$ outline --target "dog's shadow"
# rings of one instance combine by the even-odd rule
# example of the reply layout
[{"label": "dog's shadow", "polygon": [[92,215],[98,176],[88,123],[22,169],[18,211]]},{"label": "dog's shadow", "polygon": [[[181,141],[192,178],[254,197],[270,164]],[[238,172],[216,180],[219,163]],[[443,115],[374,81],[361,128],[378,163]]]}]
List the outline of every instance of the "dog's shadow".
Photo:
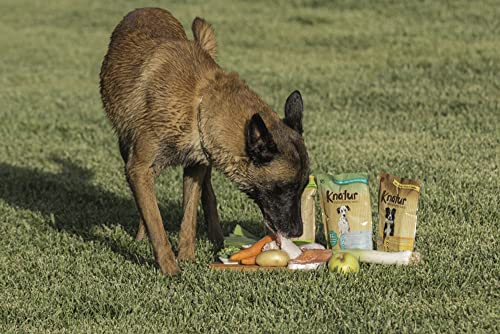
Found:
[{"label": "dog's shadow", "polygon": [[[80,236],[83,240],[94,240],[105,243],[115,252],[120,254],[132,262],[153,265],[154,261],[152,255],[146,258],[138,254],[119,241],[95,232],[95,227],[111,227],[120,225],[133,237],[137,231],[139,218],[132,196],[123,197],[91,183],[93,171],[81,167],[68,160],[54,159],[62,168],[61,173],[51,173],[29,168],[0,163],[0,198],[11,206],[40,213],[50,221],[49,225],[55,229]],[[168,202],[159,203],[162,216],[167,223],[165,228],[170,232],[178,232],[182,213],[180,203]]]}]

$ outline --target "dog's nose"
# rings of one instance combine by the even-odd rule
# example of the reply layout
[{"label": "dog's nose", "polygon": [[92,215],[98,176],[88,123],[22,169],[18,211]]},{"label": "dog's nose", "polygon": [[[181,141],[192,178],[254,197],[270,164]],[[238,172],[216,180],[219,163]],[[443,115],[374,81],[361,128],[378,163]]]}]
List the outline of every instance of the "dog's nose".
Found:
[{"label": "dog's nose", "polygon": [[300,237],[303,233],[303,225],[301,219],[299,222],[292,225],[291,228],[289,235],[289,237]]}]

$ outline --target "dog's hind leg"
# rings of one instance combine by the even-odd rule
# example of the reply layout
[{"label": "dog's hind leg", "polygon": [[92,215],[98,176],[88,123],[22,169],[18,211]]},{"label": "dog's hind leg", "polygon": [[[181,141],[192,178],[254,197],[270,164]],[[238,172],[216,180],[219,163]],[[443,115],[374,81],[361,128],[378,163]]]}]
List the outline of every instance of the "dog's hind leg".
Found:
[{"label": "dog's hind leg", "polygon": [[195,260],[196,229],[197,210],[201,194],[202,184],[207,170],[206,166],[197,165],[184,168],[183,183],[183,208],[184,212],[180,232],[178,260]]},{"label": "dog's hind leg", "polygon": [[[136,236],[136,240],[138,241],[142,241],[146,236],[146,238],[148,237],[147,230],[147,226],[141,216],[140,219],[139,224]],[[159,170],[154,170],[154,177],[155,177],[159,176],[160,172]]]},{"label": "dog's hind leg", "polygon": [[201,199],[206,223],[208,231],[208,237],[211,242],[215,244],[216,248],[222,248],[224,239],[223,234],[220,224],[217,209],[217,202],[215,194],[212,187],[211,180],[211,166],[207,170],[203,183],[202,194]]},{"label": "dog's hind leg", "polygon": [[[130,152],[131,141],[130,136],[125,135],[127,136],[121,136],[118,141],[119,145],[119,150],[122,158],[125,164],[125,173],[127,176],[127,168]],[[136,240],[140,241],[143,240],[146,235],[147,237],[147,232],[145,224],[141,216],[140,220],[136,237]]]},{"label": "dog's hind leg", "polygon": [[146,225],[149,237],[152,243],[154,256],[163,273],[172,275],[180,272],[172,248],[165,231],[155,195],[154,186],[155,172],[153,168],[154,156],[154,145],[151,145],[151,141],[144,140],[147,144],[136,147],[127,164],[127,178],[135,199],[142,220]]},{"label": "dog's hind leg", "polygon": [[[138,241],[142,241],[146,236],[147,239],[147,230],[146,225],[141,216],[140,219],[138,229],[136,236],[136,240]],[[155,173],[154,175],[155,177],[159,175],[159,171],[156,171],[155,169]]]}]

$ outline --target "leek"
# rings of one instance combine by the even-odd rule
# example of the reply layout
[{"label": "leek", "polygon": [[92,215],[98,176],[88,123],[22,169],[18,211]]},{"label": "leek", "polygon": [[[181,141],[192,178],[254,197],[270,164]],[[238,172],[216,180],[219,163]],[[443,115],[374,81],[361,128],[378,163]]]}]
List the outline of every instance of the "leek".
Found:
[{"label": "leek", "polygon": [[369,263],[392,265],[414,265],[419,263],[421,259],[420,254],[421,253],[409,251],[391,252],[385,252],[373,250],[353,249],[347,250],[333,250],[333,254],[342,253],[349,253],[356,257],[360,262]]}]

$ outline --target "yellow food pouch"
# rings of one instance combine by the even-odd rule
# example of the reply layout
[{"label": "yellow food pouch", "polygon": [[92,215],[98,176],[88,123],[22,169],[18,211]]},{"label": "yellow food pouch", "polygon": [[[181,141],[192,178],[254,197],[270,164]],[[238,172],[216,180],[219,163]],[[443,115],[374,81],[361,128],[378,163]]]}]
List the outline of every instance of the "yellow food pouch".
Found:
[{"label": "yellow food pouch", "polygon": [[417,218],[418,200],[421,188],[421,183],[417,180],[405,178],[401,178],[387,173],[380,173],[378,177],[379,192],[378,193],[378,222],[377,249],[384,251],[413,251],[414,247],[416,232]]},{"label": "yellow food pouch", "polygon": [[317,187],[313,174],[309,178],[309,182],[306,186],[301,196],[301,216],[303,223],[303,234],[299,237],[290,239],[293,241],[297,241],[300,243],[314,243],[315,241],[316,226],[315,217],[316,212],[315,207],[315,196],[317,191]]},{"label": "yellow food pouch", "polygon": [[372,238],[372,220],[370,199],[370,195],[368,185],[368,177],[366,173],[350,173],[346,174],[331,175],[325,174],[317,176],[317,181],[322,213],[322,218],[328,246],[334,249],[373,249]]}]

